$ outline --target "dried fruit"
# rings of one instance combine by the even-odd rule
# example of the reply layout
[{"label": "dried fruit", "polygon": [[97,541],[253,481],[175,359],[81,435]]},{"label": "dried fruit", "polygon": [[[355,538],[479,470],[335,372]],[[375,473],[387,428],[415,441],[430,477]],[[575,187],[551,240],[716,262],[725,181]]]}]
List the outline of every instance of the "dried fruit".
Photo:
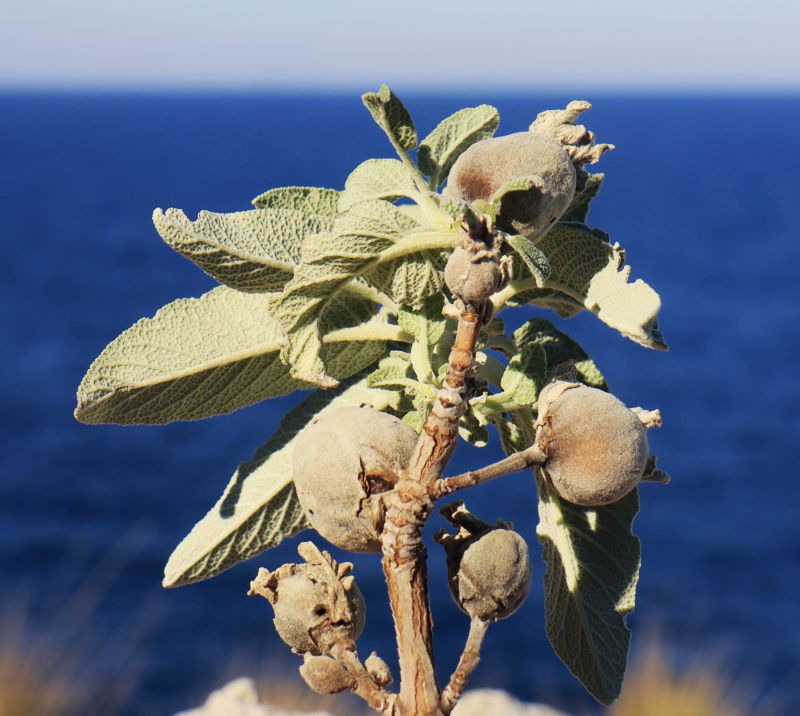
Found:
[{"label": "dried fruit", "polygon": [[497,526],[488,525],[472,515],[459,501],[442,509],[442,514],[460,529],[454,536],[443,531],[435,537],[446,549],[449,582],[451,593],[458,606],[472,618],[489,622],[506,618],[515,612],[527,597],[530,587],[532,573],[526,541],[506,523],[499,522]]},{"label": "dried fruit", "polygon": [[483,140],[474,144],[458,158],[451,169],[444,193],[468,202],[480,199],[489,201],[502,186],[515,179],[530,178],[535,181],[531,189],[508,194],[497,217],[497,227],[504,232],[522,234],[531,240],[541,234],[561,217],[569,206],[577,190],[582,190],[587,174],[582,165],[596,162],[602,153],[613,147],[607,144],[595,145],[593,134],[573,121],[591,105],[587,102],[574,101],[564,110],[552,110],[541,113],[527,131]]},{"label": "dried fruit", "polygon": [[305,428],[298,438],[294,453],[294,482],[300,502],[311,524],[323,537],[338,547],[355,552],[380,552],[380,494],[391,489],[410,460],[417,441],[417,432],[397,418],[369,407],[347,407],[325,413]]},{"label": "dried fruit", "polygon": [[[585,506],[601,506],[619,500],[636,487],[648,466],[648,446],[645,421],[610,393],[572,381],[556,380],[547,385],[539,395],[539,413],[536,444],[548,457],[542,468],[559,495],[570,502]],[[645,413],[650,417],[650,424],[661,424],[657,413]]]},{"label": "dried fruit", "polygon": [[302,677],[311,689],[321,694],[336,694],[352,687],[355,680],[333,657],[321,655],[313,655],[306,653],[304,657],[304,661],[299,670]]},{"label": "dried fruit", "polygon": [[387,686],[393,681],[389,667],[384,660],[379,657],[374,650],[365,661],[365,668],[375,683],[379,686]]},{"label": "dried fruit", "polygon": [[249,594],[258,594],[266,598],[273,606],[275,627],[279,635],[296,653],[327,654],[335,643],[345,640],[355,641],[363,630],[366,610],[363,597],[351,573],[351,563],[338,563],[326,552],[321,552],[313,543],[305,542],[298,545],[298,552],[307,562],[299,564],[286,564],[271,573],[262,567],[251,585]]}]

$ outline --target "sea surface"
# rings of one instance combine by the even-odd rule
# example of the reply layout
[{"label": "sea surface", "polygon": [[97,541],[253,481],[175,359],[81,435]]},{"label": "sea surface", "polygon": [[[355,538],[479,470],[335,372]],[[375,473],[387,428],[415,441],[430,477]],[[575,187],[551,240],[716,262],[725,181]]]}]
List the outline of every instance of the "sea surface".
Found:
[{"label": "sea surface", "polygon": [[[238,462],[248,459],[299,395],[264,403],[212,420],[159,427],[86,427],[72,419],[76,387],[92,359],[121,331],[175,298],[201,295],[214,282],[162,243],[149,220],[154,207],[237,212],[267,188],[290,185],[342,186],[350,170],[367,157],[392,156],[392,150],[356,96],[71,94],[0,94],[0,240],[2,244],[0,378],[0,613],[48,636],[74,639],[93,660],[91,674],[101,681],[131,682],[126,714],[167,715],[196,703],[213,687],[239,672],[281,679],[298,664],[274,633],[267,604],[244,596],[255,569],[294,560],[297,538],[206,583],[164,592],[160,587],[163,566],[174,546],[217,499]],[[630,405],[661,408],[665,427],[651,435],[653,449],[673,478],[670,486],[645,486],[635,528],[644,548],[637,609],[630,619],[635,656],[657,632],[685,665],[707,657],[731,665],[754,690],[782,697],[786,713],[800,713],[800,349],[798,197],[800,97],[712,96],[596,96],[585,120],[601,140],[618,145],[598,166],[608,177],[589,219],[625,247],[634,278],[645,278],[663,297],[662,327],[671,351],[650,353],[585,314],[560,324],[588,349],[618,395]],[[510,519],[529,541],[534,557],[534,589],[520,613],[492,628],[474,684],[504,686],[522,698],[547,700],[577,713],[592,713],[592,701],[551,652],[544,633],[534,485],[528,475],[520,474],[480,487],[467,499],[483,517]],[[504,96],[478,91],[461,97],[406,96],[422,134],[459,107],[490,101],[501,109],[501,133],[524,130],[539,111],[574,99],[566,96]],[[439,547],[431,545],[431,586],[439,670],[450,673],[468,624],[450,602]],[[376,649],[393,664],[394,640],[378,560],[369,556],[356,558],[356,574],[368,601],[369,617],[361,651]],[[490,463],[500,456],[496,446],[458,449],[451,471]]]}]

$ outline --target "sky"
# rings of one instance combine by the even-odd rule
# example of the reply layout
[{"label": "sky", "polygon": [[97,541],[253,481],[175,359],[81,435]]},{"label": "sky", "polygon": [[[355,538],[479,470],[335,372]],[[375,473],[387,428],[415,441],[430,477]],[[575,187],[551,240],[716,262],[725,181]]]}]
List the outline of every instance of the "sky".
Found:
[{"label": "sky", "polygon": [[0,87],[67,88],[261,89],[326,90],[361,88],[383,82],[404,88],[437,89],[488,86],[525,90],[538,88],[729,89],[800,90],[800,0],[549,0],[496,0],[480,3],[469,0],[295,0],[279,3],[261,0],[0,0]]}]

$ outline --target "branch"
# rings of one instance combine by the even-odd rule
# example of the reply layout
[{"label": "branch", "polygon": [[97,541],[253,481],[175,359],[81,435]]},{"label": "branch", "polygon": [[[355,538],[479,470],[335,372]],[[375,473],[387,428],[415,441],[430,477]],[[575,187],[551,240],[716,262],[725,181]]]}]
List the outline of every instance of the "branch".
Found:
[{"label": "branch", "polygon": [[457,437],[458,422],[468,408],[467,396],[474,371],[475,347],[482,324],[482,307],[464,307],[459,317],[455,340],[449,358],[449,367],[419,438],[405,476],[398,482],[387,498],[385,521],[382,536],[382,562],[397,637],[400,671],[400,691],[397,703],[398,714],[405,716],[441,716],[440,695],[433,659],[432,619],[429,607],[426,564],[427,556],[422,540],[422,529],[433,507],[431,487],[440,477],[453,451]]},{"label": "branch", "polygon": [[441,701],[441,708],[444,714],[450,714],[462,694],[467,681],[477,666],[480,660],[480,651],[489,623],[479,619],[472,619],[466,644],[463,652],[448,684],[442,692]]},{"label": "branch", "polygon": [[535,444],[526,449],[515,453],[493,464],[477,470],[442,479],[433,486],[433,499],[437,500],[458,490],[468,488],[506,474],[522,470],[533,465],[540,465],[544,463],[547,457]]},{"label": "branch", "polygon": [[353,641],[344,643],[338,643],[331,650],[331,654],[336,660],[355,681],[351,691],[360,697],[374,710],[386,716],[397,716],[396,694],[390,693],[375,683],[358,656]]}]

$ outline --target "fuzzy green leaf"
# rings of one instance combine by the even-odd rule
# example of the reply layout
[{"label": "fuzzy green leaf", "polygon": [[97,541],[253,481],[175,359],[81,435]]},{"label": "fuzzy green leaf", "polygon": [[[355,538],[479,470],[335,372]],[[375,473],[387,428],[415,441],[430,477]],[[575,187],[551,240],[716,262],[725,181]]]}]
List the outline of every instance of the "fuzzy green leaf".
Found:
[{"label": "fuzzy green leaf", "polygon": [[543,546],[543,557],[547,567],[544,577],[546,632],[555,652],[595,698],[603,704],[611,704],[619,695],[627,663],[630,634],[624,617],[633,610],[640,566],[640,542],[630,531],[639,507],[638,491],[634,490],[620,501],[600,508],[586,508],[572,504],[558,497],[544,480],[540,479],[539,522],[537,533]]},{"label": "fuzzy green leaf", "polygon": [[462,109],[443,120],[420,144],[417,154],[417,159],[420,170],[431,178],[431,185],[437,187],[446,179],[454,163],[463,152],[476,142],[492,136],[498,127],[500,119],[497,109],[489,105],[481,105],[476,107]]},{"label": "fuzzy green leaf", "polygon": [[304,213],[296,209],[260,209],[224,214],[202,211],[192,223],[180,209],[168,209],[166,213],[157,208],[153,215],[153,222],[160,235],[169,246],[196,264],[220,283],[244,292],[267,292],[280,291],[291,278],[300,257],[301,244],[307,235],[330,230],[334,220],[323,215]]},{"label": "fuzzy green leaf", "polygon": [[640,279],[629,284],[630,267],[625,265],[625,252],[617,245],[610,245],[589,228],[573,224],[557,224],[536,243],[546,256],[551,268],[551,273],[543,288],[555,290],[579,302],[602,321],[632,340],[648,348],[665,350],[666,346],[657,324],[657,317],[661,304],[658,294]]},{"label": "fuzzy green leaf", "polygon": [[522,346],[519,353],[512,357],[507,366],[501,379],[501,388],[519,405],[533,406],[538,399],[538,395],[547,380],[548,364],[544,348],[537,343],[531,342]]},{"label": "fuzzy green leaf", "polygon": [[519,350],[524,351],[530,344],[535,344],[541,347],[546,355],[546,364],[550,373],[563,364],[568,362],[573,364],[576,370],[578,379],[586,385],[604,390],[609,390],[605,379],[594,363],[577,342],[559,330],[550,322],[540,317],[527,322],[514,332],[513,338]]},{"label": "fuzzy green leaf", "polygon": [[413,380],[414,376],[409,354],[402,351],[391,351],[389,355],[385,357],[379,362],[377,367],[368,375],[367,384],[370,387],[384,387],[388,386],[399,387],[406,385],[409,380]]},{"label": "fuzzy green leaf", "polygon": [[587,179],[584,189],[576,194],[567,210],[561,218],[561,221],[570,222],[585,222],[588,214],[591,202],[598,194],[602,186],[604,179],[604,174],[600,173],[590,174]]},{"label": "fuzzy green leaf", "polygon": [[[634,490],[617,503],[597,508],[587,508],[572,504],[558,497],[537,470],[533,470],[539,495],[539,522],[537,534],[543,547],[543,558],[547,566],[544,576],[545,617],[547,635],[557,655],[595,698],[605,704],[613,702],[619,694],[626,667],[630,633],[625,624],[625,616],[633,610],[641,560],[639,539],[630,531],[639,506],[638,490]],[[532,438],[531,416],[520,410],[512,421],[501,415],[493,416],[505,453],[511,454],[530,446]]]},{"label": "fuzzy green leaf", "polygon": [[545,284],[575,298],[605,323],[632,340],[648,348],[667,349],[656,322],[661,303],[658,294],[640,279],[629,284],[630,267],[625,265],[625,253],[616,245],[610,245],[591,232],[578,229],[574,226],[555,225],[539,243],[551,266],[551,275]]},{"label": "fuzzy green leaf", "polygon": [[337,219],[331,232],[308,237],[303,246],[302,261],[283,293],[272,300],[272,312],[281,322],[288,338],[282,354],[284,361],[292,366],[292,376],[325,387],[330,387],[336,383],[326,370],[321,351],[319,319],[329,304],[359,276],[376,288],[389,294],[395,302],[417,304],[441,290],[443,280],[438,265],[440,251],[454,242],[454,237],[415,231],[417,224],[397,207],[384,201],[361,201]]},{"label": "fuzzy green leaf", "polygon": [[[279,360],[284,338],[281,326],[269,313],[269,303],[274,294],[245,294],[226,287],[219,287],[197,299],[179,299],[159,310],[154,317],[142,319],[109,344],[90,367],[78,389],[78,405],[74,416],[84,423],[152,424],[197,419],[230,412],[262,400],[312,386],[291,376],[289,368]],[[326,329],[343,328],[325,336],[326,342],[322,354],[332,374],[341,379],[350,376],[376,361],[385,350],[386,327],[396,334],[396,327],[386,326],[371,317],[375,304],[348,296],[335,309],[338,323],[326,322]]]},{"label": "fuzzy green leaf", "polygon": [[359,202],[380,199],[392,202],[403,196],[413,198],[418,192],[411,178],[407,168],[398,159],[371,159],[362,163],[349,175],[339,199],[339,211],[344,212]]},{"label": "fuzzy green leaf", "polygon": [[174,550],[165,568],[163,587],[177,587],[207,579],[276,545],[304,529],[310,527],[299,503],[293,484],[293,451],[297,435],[313,418],[330,410],[370,402],[365,377],[354,377],[342,383],[338,389],[331,391],[315,391],[285,415],[272,437],[256,451],[252,459],[239,465],[220,499]]},{"label": "fuzzy green leaf", "polygon": [[480,421],[472,411],[469,411],[459,420],[458,429],[459,436],[463,439],[476,447],[481,448],[486,447],[489,441],[489,433],[484,423]]},{"label": "fuzzy green leaf", "polygon": [[418,380],[433,384],[435,378],[432,365],[432,355],[434,347],[444,334],[446,326],[446,321],[442,313],[444,302],[444,295],[440,292],[428,298],[420,309],[414,310],[407,307],[401,307],[398,316],[398,324],[415,338],[410,350],[411,362]]},{"label": "fuzzy green leaf", "polygon": [[538,246],[532,241],[523,236],[507,236],[505,241],[516,253],[522,261],[530,274],[534,277],[538,285],[542,285],[547,278],[549,278],[551,271],[549,263],[546,256]]},{"label": "fuzzy green leaf", "polygon": [[314,187],[281,187],[267,191],[252,200],[252,204],[257,208],[264,209],[268,208],[298,210],[304,213],[317,214],[334,218],[338,213],[339,192],[333,189]]},{"label": "fuzzy green leaf", "polygon": [[362,96],[362,100],[365,106],[370,112],[376,122],[399,147],[404,150],[412,150],[417,146],[418,140],[417,132],[410,114],[402,102],[386,85],[382,85],[378,92],[367,93]]}]

